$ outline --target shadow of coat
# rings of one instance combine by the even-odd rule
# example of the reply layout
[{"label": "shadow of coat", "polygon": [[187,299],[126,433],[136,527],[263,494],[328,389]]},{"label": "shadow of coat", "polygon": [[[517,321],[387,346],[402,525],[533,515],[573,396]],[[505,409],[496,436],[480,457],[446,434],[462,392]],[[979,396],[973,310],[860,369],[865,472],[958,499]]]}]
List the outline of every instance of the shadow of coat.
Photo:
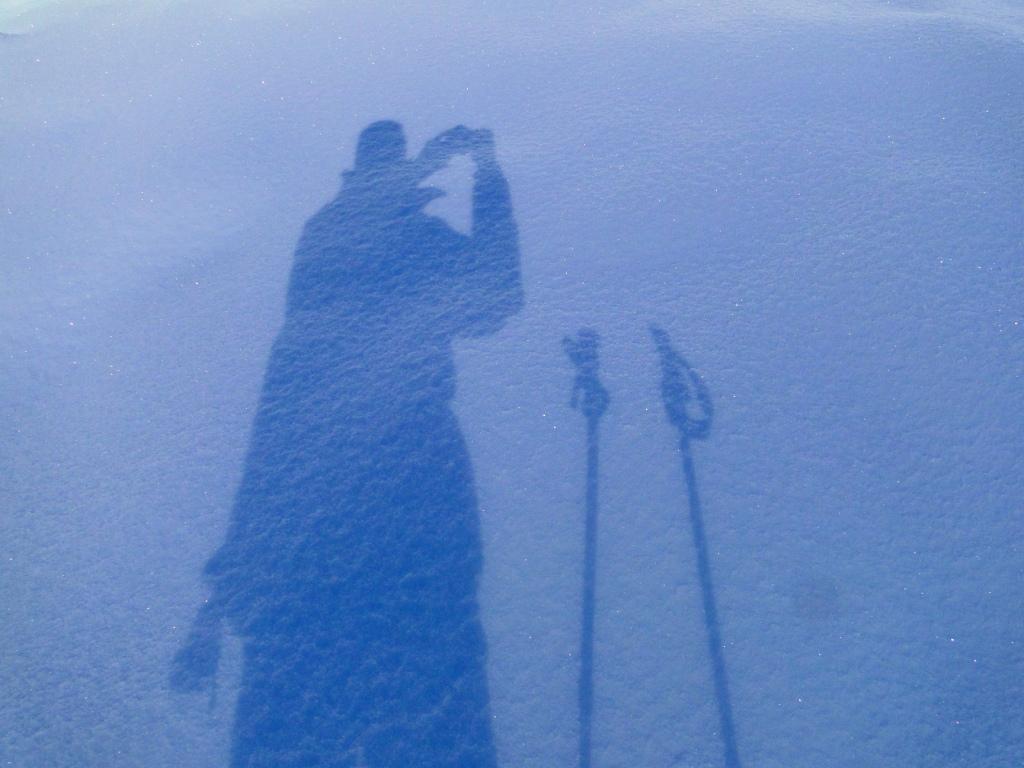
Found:
[{"label": "shadow of coat", "polygon": [[[406,159],[401,125],[381,121],[362,133],[353,170],[346,173],[341,192],[306,224],[294,257],[285,322],[272,348],[245,465],[225,542],[205,568],[213,593],[190,643],[179,653],[173,678],[181,688],[198,688],[217,662],[209,644],[209,623],[225,619],[244,641],[244,668],[232,749],[232,766],[494,766],[486,672],[486,649],[476,595],[482,560],[477,504],[469,455],[450,405],[456,383],[451,346],[455,338],[493,333],[522,306],[517,236],[507,184],[496,162],[489,132],[456,128],[432,140],[416,160]],[[475,161],[472,233],[463,236],[421,209],[439,193],[418,183],[457,153],[471,153]]]}]

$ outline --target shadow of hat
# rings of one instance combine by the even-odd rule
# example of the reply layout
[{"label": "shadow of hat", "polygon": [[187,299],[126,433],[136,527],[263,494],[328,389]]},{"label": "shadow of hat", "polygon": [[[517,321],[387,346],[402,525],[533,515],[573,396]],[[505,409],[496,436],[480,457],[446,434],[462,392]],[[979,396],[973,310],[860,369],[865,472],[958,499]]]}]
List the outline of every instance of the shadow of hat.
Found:
[{"label": "shadow of hat", "polygon": [[[402,193],[406,203],[412,202],[420,208],[433,200],[447,194],[442,190],[432,187],[421,187],[416,186],[433,172],[422,164],[407,157],[407,143],[401,123],[389,120],[383,120],[372,123],[362,131],[358,140],[353,169],[342,174],[347,182],[378,187],[380,192],[393,191]],[[411,202],[406,196],[410,194],[414,197]]]}]

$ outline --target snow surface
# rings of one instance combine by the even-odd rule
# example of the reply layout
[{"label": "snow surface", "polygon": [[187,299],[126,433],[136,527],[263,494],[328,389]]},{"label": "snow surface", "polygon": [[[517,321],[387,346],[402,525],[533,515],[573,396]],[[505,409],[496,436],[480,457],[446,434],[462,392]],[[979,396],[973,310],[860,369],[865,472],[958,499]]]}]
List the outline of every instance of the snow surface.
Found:
[{"label": "snow surface", "polygon": [[[602,2],[550,8],[548,3],[286,3],[282,2],[13,3],[1,15],[0,114],[0,359],[2,363],[0,478],[0,764],[16,766],[226,766],[242,655],[237,639],[228,644],[214,697],[171,692],[167,672],[205,595],[202,566],[223,541],[271,346],[284,317],[288,276],[302,225],[335,194],[363,127],[383,117],[403,122],[413,150],[456,123],[492,129],[518,221],[525,306],[498,334],[458,342],[456,408],[472,461],[485,550],[480,597],[499,764],[528,767],[575,765],[585,447],[584,418],[568,405],[574,371],[560,340],[587,325],[601,332],[602,378],[613,400],[602,422],[595,645],[594,766],[722,766],[722,753],[698,576],[675,433],[665,416],[650,323],[663,327],[710,387],[716,413],[711,435],[694,447],[741,759],[754,768],[1024,765],[1024,552],[1022,253],[1024,249],[1024,9],[1002,2]],[[460,190],[431,208],[465,230],[469,183],[454,171],[445,182]]]}]

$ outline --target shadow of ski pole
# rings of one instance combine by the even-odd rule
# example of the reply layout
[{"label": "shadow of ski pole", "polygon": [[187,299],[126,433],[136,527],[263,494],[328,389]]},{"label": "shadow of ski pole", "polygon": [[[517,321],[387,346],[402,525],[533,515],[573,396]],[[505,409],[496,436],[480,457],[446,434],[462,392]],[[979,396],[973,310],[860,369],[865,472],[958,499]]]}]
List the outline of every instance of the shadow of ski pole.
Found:
[{"label": "shadow of ski pole", "polygon": [[702,508],[690,443],[694,439],[701,439],[709,435],[713,414],[713,407],[709,392],[698,374],[672,346],[667,332],[652,326],[651,332],[661,360],[662,378],[662,394],[668,418],[681,434],[679,446],[688,498],[689,517],[696,556],[708,645],[720,724],[726,768],[741,768],[738,750],[727,671]]},{"label": "shadow of ski pole", "polygon": [[578,695],[579,717],[579,768],[591,768],[594,661],[593,657],[596,583],[596,564],[598,509],[598,432],[599,420],[607,408],[610,398],[598,378],[598,334],[591,330],[585,329],[580,331],[575,339],[566,337],[563,341],[563,347],[578,371],[574,380],[571,402],[572,407],[579,408],[586,418],[587,428],[587,453],[582,610],[581,622],[580,671]]}]

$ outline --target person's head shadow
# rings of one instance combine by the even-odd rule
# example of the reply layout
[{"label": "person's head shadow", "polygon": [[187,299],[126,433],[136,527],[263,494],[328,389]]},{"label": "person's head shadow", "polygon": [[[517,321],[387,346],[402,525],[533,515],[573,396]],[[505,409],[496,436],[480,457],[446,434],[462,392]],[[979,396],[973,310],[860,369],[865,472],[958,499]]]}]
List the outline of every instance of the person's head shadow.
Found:
[{"label": "person's head shadow", "polygon": [[[201,687],[216,670],[215,644],[220,624],[226,621],[244,640],[245,662],[233,742],[233,765],[354,765],[357,757],[371,765],[493,765],[483,636],[475,594],[482,556],[472,469],[450,402],[454,394],[453,339],[496,332],[522,305],[517,237],[507,185],[498,166],[490,133],[458,127],[433,138],[416,158],[409,158],[401,125],[385,120],[365,128],[339,194],[306,223],[295,254],[284,324],[272,348],[243,473],[226,539],[205,569],[213,593],[175,663],[172,680],[181,689]],[[471,154],[475,164],[471,233],[464,236],[422,210],[439,192],[419,184],[458,153]]]}]

